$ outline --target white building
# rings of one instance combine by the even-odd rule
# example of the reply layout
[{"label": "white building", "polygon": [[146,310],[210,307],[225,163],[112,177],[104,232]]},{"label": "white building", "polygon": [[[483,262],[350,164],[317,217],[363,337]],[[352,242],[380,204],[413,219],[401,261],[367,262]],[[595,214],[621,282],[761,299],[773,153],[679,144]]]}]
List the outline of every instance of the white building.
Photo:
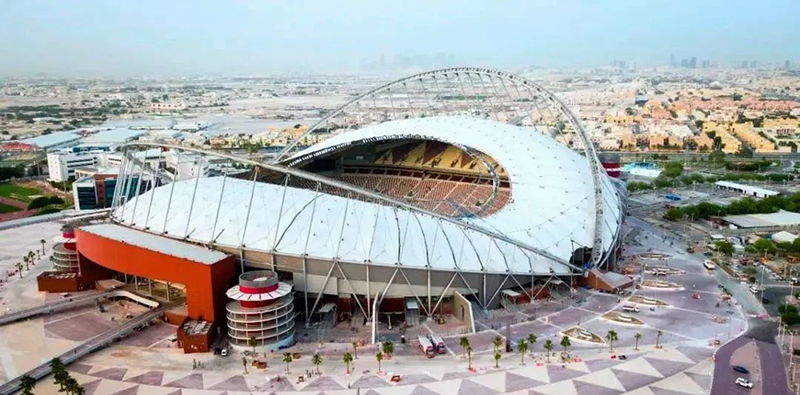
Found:
[{"label": "white building", "polygon": [[81,151],[75,152],[68,150],[48,153],[47,158],[49,173],[48,180],[59,182],[75,178],[75,169],[85,167],[95,167],[108,166],[108,162],[106,158],[106,152],[102,151]]}]

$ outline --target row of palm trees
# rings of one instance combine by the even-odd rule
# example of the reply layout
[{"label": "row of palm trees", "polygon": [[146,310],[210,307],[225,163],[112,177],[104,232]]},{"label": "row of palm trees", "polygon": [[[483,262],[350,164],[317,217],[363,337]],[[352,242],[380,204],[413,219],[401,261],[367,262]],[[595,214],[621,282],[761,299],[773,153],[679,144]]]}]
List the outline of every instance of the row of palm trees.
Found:
[{"label": "row of palm trees", "polygon": [[20,278],[23,278],[22,274],[23,268],[26,270],[30,270],[30,265],[35,265],[35,263],[41,256],[39,250],[35,251],[30,251],[25,254],[22,258],[22,262],[16,262],[15,266],[19,274]]},{"label": "row of palm trees", "polygon": [[[538,341],[538,337],[534,334],[529,334],[526,338],[520,339],[517,343],[517,351],[520,355],[521,359],[521,364],[524,364],[525,354],[530,350],[533,356],[533,346]],[[462,348],[465,356],[468,360],[468,367],[472,370],[472,363],[471,356],[473,351],[468,337],[464,336],[459,339],[459,344]],[[497,336],[491,341],[494,347],[492,356],[495,362],[495,368],[499,368],[499,361],[502,357],[500,350],[503,343],[502,337]],[[609,346],[609,352],[614,353],[613,343],[619,340],[619,336],[617,332],[613,330],[609,330],[606,335],[605,338]],[[550,356],[555,345],[551,340],[546,340],[543,345],[543,349],[547,351],[546,355],[548,364],[550,361]],[[563,335],[559,344],[563,347],[564,352],[568,352],[571,345],[570,337]],[[663,334],[661,330],[657,331],[655,348],[661,348],[660,339]],[[635,350],[639,350],[639,342],[642,337],[641,333],[634,334],[635,344]]]},{"label": "row of palm trees", "polygon": [[[55,358],[50,361],[50,366],[55,380],[54,383],[59,386],[59,392],[63,392],[67,395],[85,395],[85,389],[78,384],[77,380],[70,376],[69,371],[66,370],[66,365],[62,362],[60,358]],[[20,390],[22,395],[34,395],[33,390],[36,385],[36,380],[28,375],[23,375],[20,380]]]},{"label": "row of palm trees", "polygon": [[[381,362],[386,358],[390,359],[395,350],[392,342],[386,341],[381,344],[381,350],[375,356],[378,363],[378,372],[381,372]],[[358,343],[353,342],[353,346],[355,357],[353,353],[347,352],[343,353],[342,361],[345,365],[347,374],[351,374],[351,365],[357,356]],[[290,365],[294,360],[293,354],[289,352],[283,353],[282,362],[286,364],[286,372],[290,373]],[[312,357],[311,362],[315,366],[317,374],[320,374],[319,366],[323,363],[322,357],[319,353],[315,353]],[[243,363],[245,374],[247,374],[247,359],[243,357]],[[253,351],[255,354],[255,345],[251,342],[253,346]]]}]

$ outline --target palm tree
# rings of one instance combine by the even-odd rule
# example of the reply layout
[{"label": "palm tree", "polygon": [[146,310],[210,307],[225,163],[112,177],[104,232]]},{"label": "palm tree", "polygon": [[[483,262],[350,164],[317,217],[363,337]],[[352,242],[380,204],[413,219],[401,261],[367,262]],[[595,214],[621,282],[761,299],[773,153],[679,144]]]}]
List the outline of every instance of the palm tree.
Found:
[{"label": "palm tree", "polygon": [[613,343],[618,340],[618,334],[613,330],[609,330],[606,336],[606,340],[608,341],[610,349],[610,353],[614,353],[613,347]]},{"label": "palm tree", "polygon": [[642,335],[641,333],[637,333],[634,335],[635,341],[635,350],[637,351],[639,350],[638,345],[638,343]]},{"label": "palm tree", "polygon": [[660,343],[660,339],[663,334],[661,330],[660,329],[657,333],[656,345],[655,346],[656,349],[661,348]]},{"label": "palm tree", "polygon": [[82,386],[78,385],[73,391],[72,395],[84,395],[86,394],[85,390]]},{"label": "palm tree", "polygon": [[501,359],[502,355],[499,351],[496,350],[493,355],[493,357],[495,361],[495,368],[499,368],[499,360]]},{"label": "palm tree", "polygon": [[350,374],[350,364],[353,360],[353,355],[349,352],[345,352],[343,356],[342,360],[346,365],[346,374]]},{"label": "palm tree", "polygon": [[560,344],[564,349],[565,352],[568,352],[568,350],[571,345],[571,344],[570,340],[568,336],[564,335],[561,340]]},{"label": "palm tree", "polygon": [[34,264],[35,266],[35,261],[34,257],[35,255],[33,251],[29,251],[28,254],[28,256],[30,264]]},{"label": "palm tree", "polygon": [[255,356],[256,352],[257,340],[255,337],[256,336],[252,336],[247,340],[248,344],[252,347],[252,352]]},{"label": "palm tree", "polygon": [[471,361],[471,357],[472,349],[470,346],[467,346],[466,350],[468,361],[468,369],[472,369]]},{"label": "palm tree", "polygon": [[534,334],[529,334],[527,338],[527,343],[528,343],[530,347],[531,354],[532,356],[534,352],[533,348],[538,339],[536,335]]},{"label": "palm tree", "polygon": [[391,359],[391,357],[394,351],[394,347],[392,342],[390,341],[385,341],[382,345],[382,352],[388,356],[388,359]]},{"label": "palm tree", "polygon": [[383,359],[383,353],[379,352],[377,352],[375,356],[376,359],[378,363],[378,373],[382,372],[381,371],[381,362]]},{"label": "palm tree", "polygon": [[244,370],[244,374],[248,374],[247,367],[247,361],[246,357],[242,357],[242,359]]},{"label": "palm tree", "polygon": [[524,365],[524,358],[526,351],[527,353],[528,345],[527,340],[523,339],[520,339],[517,344],[517,349],[521,356],[521,365]]},{"label": "palm tree", "polygon": [[20,387],[22,395],[35,395],[32,391],[36,384],[36,380],[28,375],[24,375],[20,380]]},{"label": "palm tree", "polygon": [[29,267],[29,258],[27,254],[23,256],[23,260],[25,264],[25,268],[26,270],[30,270]]},{"label": "palm tree", "polygon": [[495,352],[496,350],[497,352],[501,345],[502,347],[503,339],[499,336],[495,336],[492,342]]},{"label": "palm tree", "polygon": [[42,255],[46,255],[45,248],[46,241],[43,239],[41,239],[40,242],[42,245]]},{"label": "palm tree", "polygon": [[322,359],[319,353],[315,353],[312,357],[312,363],[316,368],[317,374],[320,375],[319,366],[322,362]]},{"label": "palm tree", "polygon": [[19,277],[21,278],[23,277],[22,274],[23,267],[22,263],[18,262],[17,261],[16,268],[17,268],[19,273]]},{"label": "palm tree", "polygon": [[68,395],[69,394],[75,394],[76,391],[82,387],[78,384],[77,380],[71,377],[68,377],[65,384],[65,389]]},{"label": "palm tree", "polygon": [[466,358],[466,353],[467,349],[470,347],[470,342],[468,337],[464,336],[459,339],[459,344],[462,348],[464,351],[464,355]]},{"label": "palm tree", "polygon": [[60,386],[60,390],[63,391],[66,378],[69,376],[65,369],[65,366],[62,361],[58,358],[53,358],[50,362],[50,366],[55,380],[55,384],[58,384]]},{"label": "palm tree", "polygon": [[550,340],[546,340],[543,346],[543,347],[547,352],[547,361],[549,364],[550,360],[550,356],[551,352],[554,347],[553,342]]},{"label": "palm tree", "polygon": [[352,346],[354,350],[354,358],[357,359],[358,359],[357,348],[358,350],[358,343],[355,341],[353,341],[352,344]]},{"label": "palm tree", "polygon": [[289,373],[289,366],[290,364],[293,360],[292,354],[289,352],[285,352],[284,354],[283,352],[283,357],[282,362],[286,363],[286,372]]}]

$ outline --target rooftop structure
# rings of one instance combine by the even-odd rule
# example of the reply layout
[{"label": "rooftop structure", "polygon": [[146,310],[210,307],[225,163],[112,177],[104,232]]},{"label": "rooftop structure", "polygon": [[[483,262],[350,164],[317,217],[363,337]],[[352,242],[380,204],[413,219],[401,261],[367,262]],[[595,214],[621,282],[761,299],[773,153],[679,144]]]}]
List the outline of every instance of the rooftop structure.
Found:
[{"label": "rooftop structure", "polygon": [[764,214],[735,215],[722,217],[722,220],[726,223],[740,229],[760,229],[767,230],[772,229],[776,230],[779,229],[796,227],[800,226],[800,213],[791,212],[782,210],[776,213]]},{"label": "rooftop structure", "polygon": [[293,344],[294,338],[294,319],[295,315],[291,290],[291,285],[279,281],[277,273],[265,270],[257,270],[243,273],[239,277],[239,284],[229,289],[226,294],[232,301],[227,304],[228,333],[231,344],[241,348],[253,346],[250,339],[255,339],[257,348],[272,350]]},{"label": "rooftop structure", "polygon": [[756,197],[760,197],[775,196],[779,194],[779,192],[758,187],[749,185],[741,184],[733,182],[727,181],[719,181],[715,183],[716,187],[741,193],[745,195]]},{"label": "rooftop structure", "polygon": [[20,142],[35,146],[45,151],[51,151],[63,148],[71,147],[80,143],[80,136],[70,132],[54,132],[49,134],[39,136],[23,140]]}]

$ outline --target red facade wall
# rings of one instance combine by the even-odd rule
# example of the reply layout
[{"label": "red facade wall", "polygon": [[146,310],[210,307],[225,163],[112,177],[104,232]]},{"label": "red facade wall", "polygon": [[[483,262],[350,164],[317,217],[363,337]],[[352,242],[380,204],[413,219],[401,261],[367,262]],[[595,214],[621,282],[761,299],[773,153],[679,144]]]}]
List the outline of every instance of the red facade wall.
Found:
[{"label": "red facade wall", "polygon": [[235,277],[235,264],[234,257],[230,256],[212,265],[192,261],[160,253],[99,236],[76,229],[77,245],[83,274],[87,274],[83,269],[92,272],[91,265],[95,264],[116,271],[146,278],[184,284],[186,289],[188,316],[193,319],[214,321],[217,317],[224,321],[225,292]]}]

